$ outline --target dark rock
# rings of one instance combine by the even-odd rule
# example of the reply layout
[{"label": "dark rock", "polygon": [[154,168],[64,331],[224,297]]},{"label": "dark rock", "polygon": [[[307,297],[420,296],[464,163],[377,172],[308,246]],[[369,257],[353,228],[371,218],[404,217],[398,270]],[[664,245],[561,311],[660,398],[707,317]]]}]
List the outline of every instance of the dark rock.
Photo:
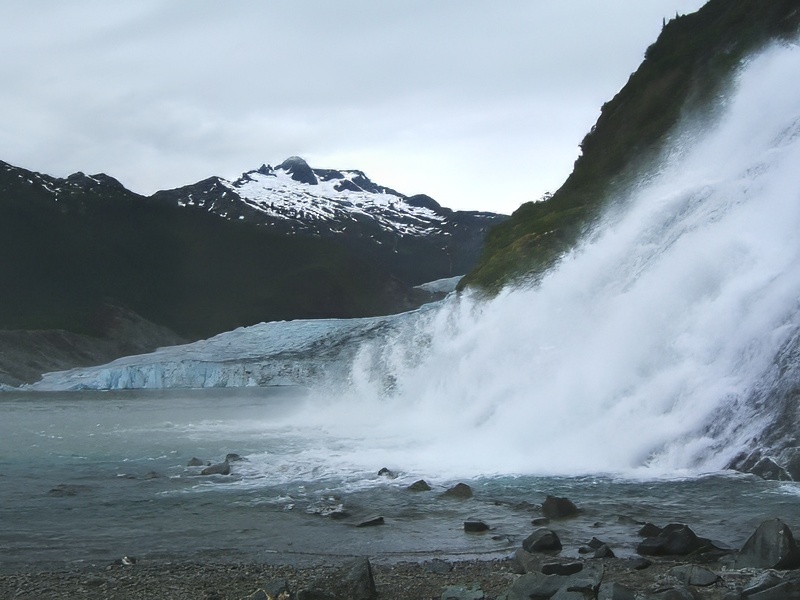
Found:
[{"label": "dark rock", "polygon": [[549,518],[543,517],[538,517],[540,518],[535,518],[531,520],[532,525],[537,526],[541,526],[549,524],[550,520]]},{"label": "dark rock", "polygon": [[128,556],[124,556],[116,560],[111,564],[114,566],[131,566],[135,565],[139,560],[134,557]]},{"label": "dark rock", "polygon": [[591,537],[593,538],[586,544],[591,548],[593,549],[597,549],[603,546],[607,544],[595,537]]},{"label": "dark rock", "polygon": [[594,551],[593,558],[599,558],[597,559],[608,558],[615,558],[615,554],[608,545],[604,544],[598,548]]},{"label": "dark rock", "polygon": [[382,525],[386,524],[382,516],[375,516],[366,519],[358,523],[355,527],[368,527]]},{"label": "dark rock", "polygon": [[662,528],[655,525],[655,524],[649,522],[644,524],[638,532],[638,535],[642,537],[656,537],[662,532]]},{"label": "dark rock", "polygon": [[570,517],[579,513],[578,509],[573,502],[566,498],[550,496],[548,495],[542,505],[542,515],[548,518],[555,519]]},{"label": "dark rock", "polygon": [[698,537],[687,525],[681,524],[670,524],[663,528],[662,532],[658,536],[647,538],[641,542],[637,548],[638,554],[656,556],[677,555],[684,556],[698,550],[707,545],[705,541]]},{"label": "dark rock", "polygon": [[354,561],[343,581],[347,598],[353,600],[374,600],[377,596],[377,592],[373,576],[370,561],[366,558],[359,558]]},{"label": "dark rock", "polygon": [[800,554],[790,529],[781,519],[770,519],[762,523],[744,544],[735,561],[736,568],[751,568],[790,569],[800,566]]},{"label": "dark rock", "polygon": [[426,481],[422,480],[418,480],[406,488],[410,491],[415,492],[430,491],[431,489],[430,485]]},{"label": "dark rock", "polygon": [[187,467],[195,467],[206,466],[210,464],[196,457],[192,457],[189,461],[188,460]]},{"label": "dark rock", "polygon": [[553,595],[550,600],[586,600],[586,596],[582,593],[568,590],[562,588]]},{"label": "dark rock", "polygon": [[678,587],[667,590],[655,595],[649,597],[654,600],[695,600],[694,596],[689,589],[682,587]]},{"label": "dark rock", "polygon": [[297,592],[296,599],[299,600],[338,600],[334,594],[325,590],[317,588],[309,588],[307,589],[303,589]]},{"label": "dark rock", "polygon": [[201,475],[230,475],[230,464],[226,461],[223,462],[211,465],[205,468],[201,471]]},{"label": "dark rock", "polygon": [[235,453],[228,453],[225,458],[224,462],[235,462],[246,461],[246,459],[240,455]]},{"label": "dark rock", "polygon": [[603,579],[604,569],[602,563],[595,562],[586,564],[583,570],[569,578],[565,587],[566,591],[577,592],[595,597]]},{"label": "dark rock", "polygon": [[603,582],[600,586],[597,596],[597,600],[636,600],[636,595],[633,590],[625,586],[615,582]]},{"label": "dark rock", "polygon": [[563,548],[559,538],[555,532],[549,529],[542,528],[535,531],[524,540],[522,544],[524,550],[531,552],[542,552],[559,551]]},{"label": "dark rock", "polygon": [[767,589],[772,588],[783,582],[783,578],[774,572],[766,571],[752,578],[743,589],[743,595],[750,596]]},{"label": "dark rock", "polygon": [[785,469],[781,468],[771,457],[765,457],[760,460],[750,469],[747,472],[751,473],[766,480],[790,481],[792,479]]},{"label": "dark rock", "polygon": [[645,558],[635,558],[624,561],[623,565],[632,570],[643,570],[649,568],[653,563],[649,560]]},{"label": "dark rock", "polygon": [[160,477],[162,476],[160,474],[154,471],[148,471],[143,477],[142,475],[142,479],[148,480],[161,478]]},{"label": "dark rock", "polygon": [[385,467],[383,468],[382,468],[378,471],[378,475],[392,479],[395,479],[397,476],[394,472],[389,469]]},{"label": "dark rock", "polygon": [[528,600],[534,598],[550,598],[564,586],[567,578],[554,575],[547,575],[533,572],[518,577],[511,587],[508,594],[508,600]]},{"label": "dark rock", "polygon": [[582,546],[578,548],[578,553],[581,554],[587,554],[592,553],[596,550],[588,546]]},{"label": "dark rock", "polygon": [[520,574],[533,573],[540,572],[537,560],[531,553],[523,549],[517,549],[512,558],[512,565],[515,573]]},{"label": "dark rock", "polygon": [[543,564],[540,571],[546,575],[556,575],[567,576],[575,574],[583,570],[583,562],[574,561],[576,562],[562,563],[556,562]]},{"label": "dark rock", "polygon": [[464,521],[464,532],[482,532],[486,531],[490,529],[486,523],[482,521]]},{"label": "dark rock", "polygon": [[680,565],[671,569],[668,573],[682,583],[687,585],[705,587],[713,584],[720,578],[717,574],[707,568],[697,565]]},{"label": "dark rock", "polygon": [[480,588],[478,584],[473,584],[468,587],[458,586],[450,586],[445,589],[441,596],[441,600],[484,600],[485,594]]},{"label": "dark rock", "polygon": [[450,562],[440,559],[434,559],[429,562],[425,563],[425,567],[428,572],[439,574],[445,574],[449,573],[453,570],[453,566]]},{"label": "dark rock", "polygon": [[271,596],[265,590],[261,589],[255,592],[249,596],[248,596],[247,600],[271,600]]},{"label": "dark rock", "polygon": [[459,483],[445,491],[442,495],[446,497],[461,499],[467,499],[472,497],[473,493],[471,487],[468,485],[463,483]]},{"label": "dark rock", "polygon": [[800,580],[796,579],[791,579],[780,583],[773,587],[758,592],[751,595],[742,595],[748,600],[800,600]]},{"label": "dark rock", "polygon": [[58,497],[71,497],[89,491],[91,488],[85,485],[69,484],[59,484],[48,491],[48,495]]},{"label": "dark rock", "polygon": [[317,185],[318,181],[311,167],[302,158],[295,156],[291,156],[276,167],[284,170],[291,175],[293,180],[311,185]]}]

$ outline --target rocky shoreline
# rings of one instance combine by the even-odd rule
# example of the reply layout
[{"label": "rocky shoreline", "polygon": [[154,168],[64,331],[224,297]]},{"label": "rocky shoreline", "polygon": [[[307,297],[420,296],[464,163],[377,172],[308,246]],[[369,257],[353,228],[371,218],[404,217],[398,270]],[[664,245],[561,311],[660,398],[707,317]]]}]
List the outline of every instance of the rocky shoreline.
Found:
[{"label": "rocky shoreline", "polygon": [[[585,544],[577,548],[564,548],[558,536],[558,527],[581,512],[569,499],[548,497],[540,508],[543,517],[532,520],[533,530],[510,556],[500,559],[487,557],[467,560],[437,558],[412,562],[392,562],[384,557],[347,559],[325,556],[300,564],[285,564],[279,555],[270,563],[199,563],[122,557],[111,564],[68,571],[31,572],[0,575],[0,598],[19,600],[110,599],[165,600],[394,600],[407,599],[464,600],[780,600],[800,599],[800,550],[788,526],[778,518],[766,519],[740,549],[728,548],[718,542],[698,536],[687,524],[675,523],[660,527],[649,522],[639,526],[640,541],[632,557],[629,549],[615,549],[588,534]],[[464,522],[465,531],[474,531],[475,522]]]}]

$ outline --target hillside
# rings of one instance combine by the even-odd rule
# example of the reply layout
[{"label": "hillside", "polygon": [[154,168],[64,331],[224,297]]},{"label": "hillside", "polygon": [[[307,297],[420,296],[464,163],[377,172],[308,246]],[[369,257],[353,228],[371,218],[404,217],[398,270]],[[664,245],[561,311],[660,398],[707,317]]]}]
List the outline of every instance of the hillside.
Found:
[{"label": "hillside", "polygon": [[[212,177],[193,186],[142,197],[108,176],[77,173],[61,179],[0,163],[0,278],[4,283],[0,299],[0,330],[63,330],[49,337],[38,335],[29,343],[16,338],[0,347],[0,366],[19,363],[13,348],[39,344],[45,361],[67,337],[78,359],[87,339],[69,337],[73,334],[109,341],[106,316],[110,307],[119,307],[166,334],[146,338],[151,342],[133,347],[120,340],[97,351],[104,361],[129,350],[146,351],[175,339],[197,339],[259,322],[300,318],[355,317],[387,314],[417,307],[433,296],[413,287],[424,282],[466,272],[477,259],[484,232],[503,215],[452,212],[423,197],[408,197],[371,183],[361,172],[349,172],[343,190],[296,180],[297,161],[270,170],[271,175],[251,171],[235,183]],[[282,189],[271,189],[268,184],[279,182]],[[193,201],[193,192],[206,201]],[[69,366],[69,360],[58,362],[59,367]],[[38,358],[29,359],[35,371]],[[315,206],[326,219],[313,212]]]},{"label": "hillside", "polygon": [[795,0],[711,0],[696,13],[678,17],[666,23],[657,41],[648,48],[643,63],[617,95],[603,106],[598,121],[584,139],[573,171],[561,188],[547,200],[523,204],[509,220],[494,228],[487,237],[484,252],[477,266],[461,282],[460,287],[472,286],[493,293],[512,281],[534,278],[546,270],[566,251],[571,248],[596,218],[618,185],[636,172],[637,167],[658,156],[670,132],[681,116],[690,112],[711,114],[722,91],[744,57],[771,41],[795,37],[800,27],[800,4]]}]

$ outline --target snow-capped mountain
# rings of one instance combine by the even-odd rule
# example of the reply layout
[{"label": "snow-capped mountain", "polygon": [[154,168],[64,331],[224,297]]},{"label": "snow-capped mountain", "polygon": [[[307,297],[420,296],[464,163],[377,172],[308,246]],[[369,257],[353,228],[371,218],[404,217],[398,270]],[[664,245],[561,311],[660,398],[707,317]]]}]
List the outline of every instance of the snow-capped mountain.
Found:
[{"label": "snow-capped mountain", "polygon": [[[412,283],[418,284],[426,280],[463,274],[476,262],[487,228],[504,220],[506,216],[491,213],[455,211],[443,207],[426,195],[407,196],[373,182],[360,170],[313,169],[300,157],[290,157],[275,167],[265,165],[242,174],[238,179],[231,181],[218,177],[212,177],[188,186],[156,193],[153,199],[186,207],[199,208],[230,220],[242,220],[258,224],[280,233],[321,237],[339,237],[351,245],[383,246],[396,255],[415,253],[417,247],[426,247],[439,255],[445,268]],[[390,262],[398,261],[389,257]]]}]

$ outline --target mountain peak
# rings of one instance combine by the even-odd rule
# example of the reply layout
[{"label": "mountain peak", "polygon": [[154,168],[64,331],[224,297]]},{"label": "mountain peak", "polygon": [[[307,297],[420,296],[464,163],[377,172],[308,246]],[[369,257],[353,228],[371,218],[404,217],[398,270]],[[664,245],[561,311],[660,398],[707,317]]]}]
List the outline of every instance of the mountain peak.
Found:
[{"label": "mountain peak", "polygon": [[275,168],[283,170],[290,174],[295,181],[312,185],[317,185],[318,181],[314,172],[305,160],[297,156],[291,156],[285,160]]}]

